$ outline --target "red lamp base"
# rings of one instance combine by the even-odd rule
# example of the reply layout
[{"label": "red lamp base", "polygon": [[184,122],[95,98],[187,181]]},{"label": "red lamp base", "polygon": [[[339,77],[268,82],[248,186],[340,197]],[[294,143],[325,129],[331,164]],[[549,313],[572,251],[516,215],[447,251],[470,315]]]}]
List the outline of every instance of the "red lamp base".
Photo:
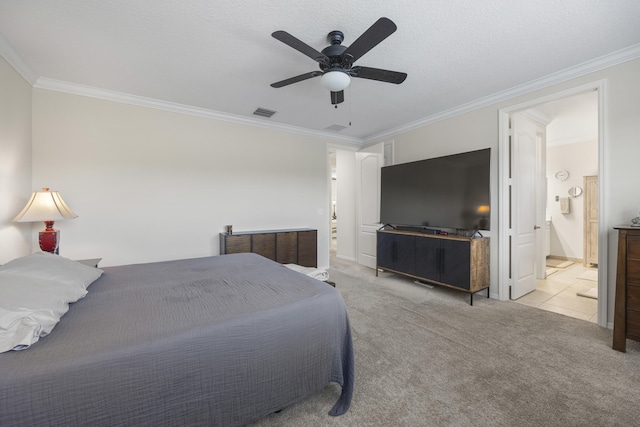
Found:
[{"label": "red lamp base", "polygon": [[53,229],[54,221],[45,221],[46,229],[39,232],[39,244],[42,251],[51,253],[55,254],[59,254],[59,234],[58,230]]}]

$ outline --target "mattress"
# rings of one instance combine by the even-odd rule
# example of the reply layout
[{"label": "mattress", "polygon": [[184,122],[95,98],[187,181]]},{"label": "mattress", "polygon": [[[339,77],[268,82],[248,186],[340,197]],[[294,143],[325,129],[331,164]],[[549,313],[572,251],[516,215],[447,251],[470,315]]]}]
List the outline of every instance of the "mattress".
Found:
[{"label": "mattress", "polygon": [[51,334],[26,350],[0,353],[0,425],[58,426],[79,425],[105,426],[168,425],[243,425],[304,399],[334,382],[342,385],[341,393],[329,414],[336,416],[348,411],[354,387],[354,356],[348,316],[340,292],[326,284],[255,254],[248,253],[105,268],[102,276],[91,285],[87,296],[72,305]]}]

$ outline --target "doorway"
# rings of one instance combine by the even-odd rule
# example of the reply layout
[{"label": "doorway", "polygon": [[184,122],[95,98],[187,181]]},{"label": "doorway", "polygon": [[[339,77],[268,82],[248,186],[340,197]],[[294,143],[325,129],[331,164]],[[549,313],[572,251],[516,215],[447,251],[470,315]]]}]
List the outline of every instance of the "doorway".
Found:
[{"label": "doorway", "polygon": [[355,250],[356,246],[355,235],[355,219],[356,215],[355,202],[355,192],[356,188],[355,181],[355,150],[350,150],[345,147],[338,146],[334,147],[329,146],[327,155],[328,187],[328,209],[330,213],[327,225],[331,237],[330,246],[330,256],[355,262]]},{"label": "doorway", "polygon": [[598,277],[597,227],[598,137],[598,92],[591,91],[537,106],[527,112],[544,117],[546,122],[543,160],[545,164],[541,185],[546,191],[546,197],[541,202],[544,207],[544,216],[540,222],[542,232],[538,234],[542,241],[537,260],[536,288],[530,293],[516,300],[516,302],[587,321],[597,322]]},{"label": "doorway", "polygon": [[[513,115],[527,111],[549,119],[545,131],[554,134],[548,141],[555,145],[548,146],[544,144],[544,152],[540,155],[545,165],[545,174],[542,181],[536,181],[536,191],[539,195],[536,204],[543,203],[543,217],[537,216],[529,234],[536,235],[535,261],[524,255],[525,264],[530,263],[523,271],[530,270],[535,280],[543,286],[554,280],[563,279],[563,270],[552,271],[545,266],[547,257],[582,265],[584,257],[582,242],[583,230],[576,232],[575,227],[583,227],[582,209],[583,197],[569,191],[583,190],[583,175],[603,175],[604,127],[602,111],[603,99],[603,82],[594,83],[500,110],[500,186],[501,202],[499,211],[501,227],[501,233],[499,249],[501,264],[499,271],[499,298],[505,300],[511,299],[512,286],[518,286],[514,279],[519,279],[518,268],[522,269],[523,257],[518,258],[519,237],[518,230],[520,213],[511,207],[518,199],[518,185],[511,185],[518,182],[517,171],[511,164],[516,138],[508,132]],[[589,142],[584,135],[570,137],[553,128],[553,122],[569,104],[576,103],[590,98],[595,104],[595,118],[593,126],[596,137]],[[606,265],[601,261],[606,259],[606,238],[599,238],[597,245],[598,260],[595,275],[597,299],[586,303],[597,306],[597,324],[606,327],[606,303]],[[602,180],[596,185],[598,201],[596,205],[598,216],[595,228],[597,238],[603,235],[604,211],[601,204],[602,184]],[[534,291],[523,299],[534,306],[537,300],[554,297],[548,293],[538,292],[534,281]],[[587,146],[591,147],[594,166],[580,166],[585,157]],[[564,298],[570,293],[578,294],[579,290],[565,289]],[[556,120],[556,124],[568,120],[567,116]],[[559,160],[566,163],[565,167],[558,166]],[[573,272],[576,276],[583,272]],[[576,298],[589,298],[575,295]],[[569,212],[566,208],[568,199]],[[565,228],[573,226],[573,230]]]},{"label": "doorway", "polygon": [[328,147],[328,169],[330,178],[329,193],[330,230],[331,236],[330,255],[376,269],[376,232],[379,226],[380,169],[386,161],[391,161],[393,141],[366,146],[359,150],[349,150],[344,147]]},{"label": "doorway", "polygon": [[337,212],[337,182],[336,159],[336,155],[335,150],[330,150],[329,155],[329,164],[330,172],[329,170],[330,182],[330,234],[330,258],[336,256],[337,248],[337,218],[338,220]]}]

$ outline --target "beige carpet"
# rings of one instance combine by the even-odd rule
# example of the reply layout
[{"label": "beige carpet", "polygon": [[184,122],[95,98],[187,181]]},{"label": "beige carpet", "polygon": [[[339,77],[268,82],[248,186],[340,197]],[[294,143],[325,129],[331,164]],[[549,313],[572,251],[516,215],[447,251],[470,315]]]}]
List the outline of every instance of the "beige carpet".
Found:
[{"label": "beige carpet", "polygon": [[378,426],[505,426],[636,426],[640,415],[640,343],[628,340],[626,354],[612,350],[612,332],[595,324],[511,302],[494,300],[478,294],[474,299],[474,306],[470,306],[468,294],[438,286],[430,289],[414,284],[414,280],[383,272],[377,279],[374,271],[342,261],[332,261],[330,276],[343,296],[349,312],[355,351],[356,375],[354,395],[351,407],[342,417],[326,415],[339,396],[339,386],[331,385],[310,398],[258,421],[254,426],[328,426],[345,427]]},{"label": "beige carpet", "polygon": [[546,271],[546,277],[548,277],[557,272],[559,270],[556,268],[547,268]]},{"label": "beige carpet", "polygon": [[560,268],[565,268],[570,266],[574,264],[574,262],[573,261],[550,258],[546,258],[546,265],[547,267]]}]

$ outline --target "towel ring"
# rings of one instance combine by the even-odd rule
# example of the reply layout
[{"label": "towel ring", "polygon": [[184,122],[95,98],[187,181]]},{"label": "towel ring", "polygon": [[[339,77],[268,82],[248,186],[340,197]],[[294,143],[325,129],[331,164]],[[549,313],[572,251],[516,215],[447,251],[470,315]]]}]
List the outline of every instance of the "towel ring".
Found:
[{"label": "towel ring", "polygon": [[583,191],[581,187],[577,186],[572,186],[574,187],[569,188],[568,193],[571,197],[577,197],[581,195]]}]

